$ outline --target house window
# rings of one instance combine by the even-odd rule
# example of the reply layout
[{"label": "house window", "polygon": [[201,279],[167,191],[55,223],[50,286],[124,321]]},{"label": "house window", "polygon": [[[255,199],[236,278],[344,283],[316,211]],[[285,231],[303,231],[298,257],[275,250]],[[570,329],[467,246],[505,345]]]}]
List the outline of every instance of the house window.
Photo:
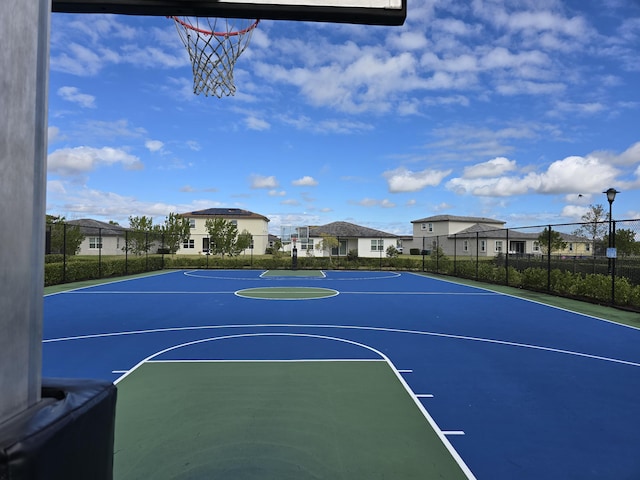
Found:
[{"label": "house window", "polygon": [[568,246],[569,251],[572,252],[574,251],[574,245],[573,243],[569,243]]},{"label": "house window", "polygon": [[101,237],[89,237],[89,248],[92,249],[101,249],[102,247],[102,241]]},{"label": "house window", "polygon": [[384,249],[384,240],[382,239],[373,239],[375,240],[371,240],[371,251],[383,251]]},{"label": "house window", "polygon": [[196,227],[196,223],[195,219],[191,218],[189,218],[189,225],[190,229],[195,229]]},{"label": "house window", "polygon": [[421,226],[421,230],[427,230],[427,225],[426,223],[422,223]]},{"label": "house window", "polygon": [[189,240],[185,240],[183,244],[183,248],[188,249],[194,249],[195,247],[195,243],[194,239],[187,239]]},{"label": "house window", "polygon": [[463,243],[463,250],[464,252],[468,252],[469,250],[469,244],[468,240],[464,240]]},{"label": "house window", "polygon": [[230,220],[230,223],[233,225],[237,226],[238,223],[237,220]]},{"label": "house window", "polygon": [[590,252],[591,250],[591,245],[588,243],[586,243],[585,246],[585,250],[586,252]]},{"label": "house window", "polygon": [[480,240],[480,251],[485,252],[486,252],[486,240]]},{"label": "house window", "polygon": [[429,232],[433,232],[433,225],[432,223],[428,223],[428,227],[427,228]]},{"label": "house window", "polygon": [[313,250],[314,248],[314,240],[312,239],[305,239],[307,240],[302,240],[300,246],[301,250]]},{"label": "house window", "polygon": [[495,243],[495,252],[502,252],[503,250],[503,241],[499,240],[496,240]]},{"label": "house window", "polygon": [[540,245],[538,241],[534,241],[533,244],[533,251],[536,252],[540,251]]}]

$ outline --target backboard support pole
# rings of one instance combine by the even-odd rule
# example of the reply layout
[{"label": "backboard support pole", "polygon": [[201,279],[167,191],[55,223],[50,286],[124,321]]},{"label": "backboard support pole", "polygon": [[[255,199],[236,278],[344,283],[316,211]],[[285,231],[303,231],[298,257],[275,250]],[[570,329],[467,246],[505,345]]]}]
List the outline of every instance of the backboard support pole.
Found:
[{"label": "backboard support pole", "polygon": [[0,262],[0,380],[0,423],[39,402],[41,397],[42,347],[46,173],[49,40],[51,4],[49,0],[1,0],[0,5],[0,72],[0,103],[2,110],[0,117]]}]

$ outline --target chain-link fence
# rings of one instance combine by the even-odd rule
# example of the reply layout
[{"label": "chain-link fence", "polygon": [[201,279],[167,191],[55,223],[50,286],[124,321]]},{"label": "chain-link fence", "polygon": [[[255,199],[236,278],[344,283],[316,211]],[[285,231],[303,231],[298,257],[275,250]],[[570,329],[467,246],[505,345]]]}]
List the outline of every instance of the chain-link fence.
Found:
[{"label": "chain-link fence", "polygon": [[539,291],[585,300],[640,310],[640,219],[620,221],[545,225],[497,230],[489,226],[478,224],[457,233],[406,238],[392,236],[365,238],[344,237],[322,238],[301,238],[284,244],[274,235],[253,235],[237,249],[204,235],[182,238],[155,232],[134,231],[115,225],[109,227],[67,223],[48,224],[46,229],[45,285],[118,276],[171,268],[337,269],[402,270],[430,272]]}]

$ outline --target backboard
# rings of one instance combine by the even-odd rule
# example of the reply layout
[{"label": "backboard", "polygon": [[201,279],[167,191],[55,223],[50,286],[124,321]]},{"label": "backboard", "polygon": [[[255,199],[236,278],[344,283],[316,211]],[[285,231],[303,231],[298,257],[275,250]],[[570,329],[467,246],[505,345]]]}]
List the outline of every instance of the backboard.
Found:
[{"label": "backboard", "polygon": [[406,0],[52,0],[52,11],[71,13],[106,13],[153,16],[182,16],[244,18],[275,20],[290,20],[379,25],[402,25],[406,17]]}]

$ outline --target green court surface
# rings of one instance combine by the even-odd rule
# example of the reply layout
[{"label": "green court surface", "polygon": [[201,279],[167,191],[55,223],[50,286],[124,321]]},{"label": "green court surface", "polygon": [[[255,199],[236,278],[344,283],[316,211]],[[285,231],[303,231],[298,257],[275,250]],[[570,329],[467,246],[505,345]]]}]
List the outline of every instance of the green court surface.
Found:
[{"label": "green court surface", "polygon": [[236,291],[236,295],[249,298],[270,299],[307,299],[331,297],[338,295],[337,291],[332,289],[311,287],[263,287],[259,288],[253,288]]},{"label": "green court surface", "polygon": [[337,479],[440,479],[455,480],[467,477],[387,361],[372,361],[160,362],[145,363],[119,382],[114,465],[115,480],[134,479],[202,478],[238,480]]}]

